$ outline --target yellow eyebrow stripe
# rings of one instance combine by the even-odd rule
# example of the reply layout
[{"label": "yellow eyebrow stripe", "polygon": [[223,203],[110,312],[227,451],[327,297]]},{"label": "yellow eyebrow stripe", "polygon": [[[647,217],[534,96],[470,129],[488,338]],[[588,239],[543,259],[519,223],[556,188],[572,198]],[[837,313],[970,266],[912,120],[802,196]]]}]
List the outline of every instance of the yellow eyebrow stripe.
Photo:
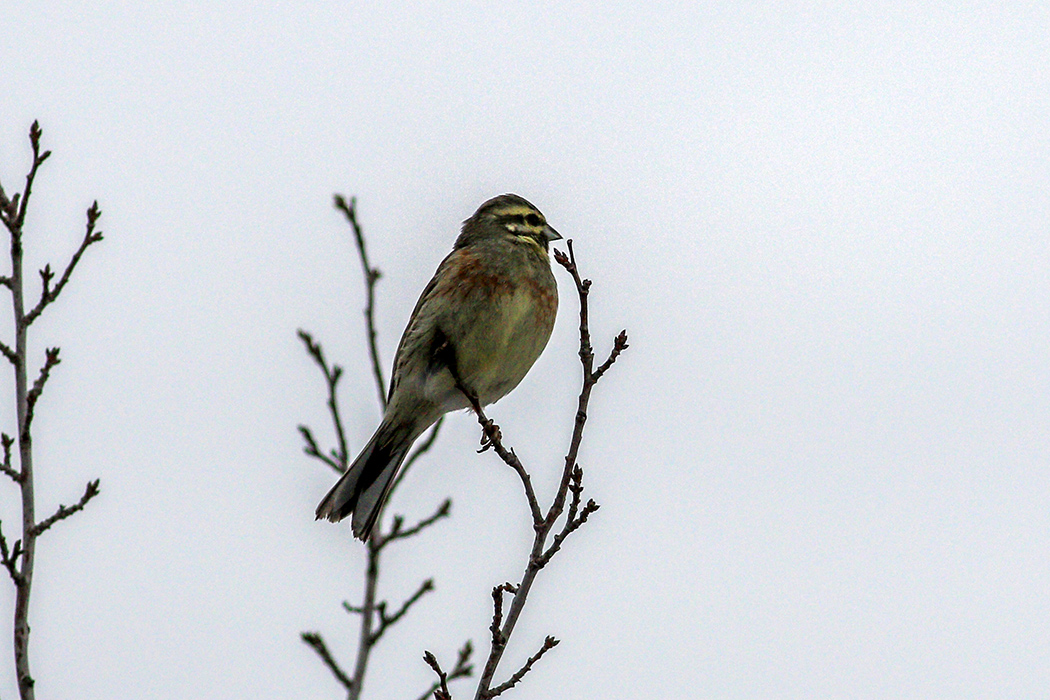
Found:
[{"label": "yellow eyebrow stripe", "polygon": [[526,216],[530,214],[535,214],[539,216],[538,212],[534,209],[518,205],[514,205],[506,208],[500,209],[493,213],[499,216],[512,216],[517,215]]}]

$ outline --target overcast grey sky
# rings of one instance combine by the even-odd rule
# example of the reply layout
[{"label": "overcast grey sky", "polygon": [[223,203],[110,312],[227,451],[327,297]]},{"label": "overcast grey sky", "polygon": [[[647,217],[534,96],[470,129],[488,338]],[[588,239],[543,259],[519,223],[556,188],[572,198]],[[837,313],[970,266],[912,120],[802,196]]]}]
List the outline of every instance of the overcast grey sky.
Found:
[{"label": "overcast grey sky", "polygon": [[[329,204],[334,191],[357,196],[375,263],[385,272],[379,292],[380,344],[387,365],[412,305],[465,219],[487,197],[512,190],[533,201],[574,245],[593,286],[592,330],[603,353],[624,326],[633,346],[596,391],[582,460],[588,491],[603,507],[543,575],[507,655],[508,672],[552,633],[563,640],[515,691],[513,698],[1011,698],[1043,696],[1050,685],[1050,131],[1050,10],[1045,3],[684,3],[7,2],[0,45],[0,176],[8,191],[19,190],[29,159],[27,128],[39,118],[53,155],[39,175],[28,231],[29,269],[63,262],[82,236],[83,210],[97,197],[107,240],[89,251],[70,286],[35,329],[33,352],[63,347],[36,421],[40,512],[76,498],[89,478],[102,478],[102,496],[41,540],[33,605],[33,665],[41,698],[339,698],[343,694],[297,633],[319,629],[348,664],[356,633],[339,602],[359,596],[362,557],[347,528],[313,522],[313,509],[334,478],[303,456],[295,425],[305,421],[327,436],[321,379],[294,335],[309,328],[347,370],[343,394],[349,440],[360,448],[379,420],[363,350],[361,280],[346,227]],[[398,601],[431,575],[438,586],[378,648],[366,686],[372,698],[415,698],[431,680],[423,648],[448,661],[466,637],[485,650],[491,585],[518,578],[530,532],[517,478],[491,454],[477,455],[474,420],[455,414],[434,453],[403,485],[394,509],[419,518],[451,495],[454,516],[388,557],[384,593]],[[545,492],[552,490],[575,407],[575,301],[560,269],[563,309],[548,350],[519,388],[491,410]],[[0,637],[0,697],[15,695],[8,631]],[[0,519],[18,520],[14,488],[0,486]],[[13,432],[10,381],[5,375],[0,420]],[[10,620],[14,594],[1,583],[0,620]]]}]

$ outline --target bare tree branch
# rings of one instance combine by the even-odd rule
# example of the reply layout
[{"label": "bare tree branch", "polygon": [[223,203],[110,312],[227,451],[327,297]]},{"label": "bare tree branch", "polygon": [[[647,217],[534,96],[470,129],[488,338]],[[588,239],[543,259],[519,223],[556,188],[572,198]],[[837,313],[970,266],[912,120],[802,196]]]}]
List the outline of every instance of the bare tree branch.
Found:
[{"label": "bare tree branch", "polygon": [[558,644],[560,641],[548,635],[538,652],[528,659],[524,665],[505,682],[487,691],[484,695],[485,698],[492,698],[515,686],[544,654]]},{"label": "bare tree branch", "polygon": [[335,208],[343,212],[352,228],[363,269],[366,288],[366,303],[365,314],[369,345],[369,353],[372,363],[372,368],[378,391],[380,404],[385,410],[387,398],[387,391],[377,347],[377,334],[374,317],[375,289],[376,284],[381,277],[381,273],[378,269],[371,266],[368,259],[363,233],[356,216],[356,198],[351,198],[349,204],[342,195],[336,194],[333,199]]},{"label": "bare tree branch", "polygon": [[[40,152],[40,139],[42,132],[37,121],[33,121],[29,134],[33,155],[32,164],[26,179],[25,189],[21,195],[17,193],[9,200],[0,186],[0,218],[13,236],[20,238],[34,181],[39,166],[51,155],[50,151]],[[20,246],[20,241],[16,243]]]},{"label": "bare tree branch", "polygon": [[[396,516],[388,533],[376,527],[366,544],[365,583],[362,604],[342,603],[347,611],[361,616],[356,659],[352,675],[343,671],[327,651],[317,633],[304,633],[303,639],[315,649],[332,672],[348,691],[348,700],[357,700],[361,693],[371,651],[388,629],[402,618],[434,585],[429,578],[393,613],[388,613],[386,601],[377,602],[381,552],[391,542],[414,536],[450,514],[451,501],[446,499],[432,514],[408,528],[404,528],[404,516]],[[337,384],[342,372],[341,368],[327,362],[320,344],[304,331],[300,330],[299,336],[325,376],[329,411],[339,446],[325,455],[310,429],[303,424],[298,427],[304,441],[304,452],[326,464],[337,472],[345,472],[349,465],[349,456],[336,395]],[[356,202],[336,194],[334,198],[334,206],[343,212],[352,227],[358,254],[364,272],[366,292],[365,318],[371,367],[381,408],[386,410],[387,390],[379,356],[375,320],[375,287],[382,274],[369,263],[363,232],[356,218]],[[387,504],[411,466],[434,445],[441,425],[438,420],[424,440],[415,447],[388,491]],[[466,663],[472,648],[468,642],[451,677],[455,678],[471,674],[472,666]]]},{"label": "bare tree branch", "polygon": [[624,349],[628,348],[626,330],[624,330],[614,339],[614,345],[607,360],[596,370],[592,373],[593,381],[596,383],[614,363]]},{"label": "bare tree branch", "polygon": [[[493,677],[536,577],[558,551],[567,537],[581,527],[600,506],[591,499],[581,507],[583,488],[583,471],[577,463],[591,392],[594,386],[628,346],[626,332],[621,332],[617,337],[609,357],[596,371],[593,366],[594,358],[590,338],[587,301],[591,282],[580,277],[576,263],[572,240],[567,243],[569,255],[554,250],[555,260],[571,274],[576,287],[580,304],[580,357],[583,375],[572,437],[565,457],[562,478],[552,504],[545,514],[541,511],[528,473],[512,449],[505,448],[499,427],[484,414],[477,398],[468,391],[458,377],[453,378],[474,409],[482,429],[481,452],[491,449],[519,475],[524,487],[534,526],[533,545],[521,581],[517,584],[506,583],[493,589],[494,612],[490,629],[492,635],[490,651],[479,680],[474,700],[489,700],[517,684],[539,659],[558,642],[548,636],[541,649],[504,683],[493,686]],[[564,513],[565,523],[547,544],[556,523]],[[503,594],[512,595],[505,619],[503,612]],[[566,514],[564,505],[570,493],[571,499]]]},{"label": "bare tree branch", "polygon": [[346,465],[338,462],[333,458],[321,453],[310,429],[304,425],[299,425],[298,428],[306,443],[303,449],[305,454],[316,458],[325,463],[338,473],[343,473],[346,469]]},{"label": "bare tree branch", "polygon": [[72,257],[59,280],[58,284],[52,289],[49,284],[53,276],[49,264],[40,272],[42,283],[42,291],[40,300],[37,304],[26,316],[27,325],[33,323],[42,312],[46,306],[55,301],[69,280],[72,273],[84,252],[91,244],[103,240],[103,233],[94,231],[96,222],[101,215],[97,200],[86,212],[87,222],[85,235],[79,247]]},{"label": "bare tree branch", "polygon": [[517,593],[518,587],[508,582],[506,582],[493,588],[492,593],[494,611],[490,630],[492,637],[492,647],[505,647],[507,640],[502,631],[503,609],[503,594],[508,593],[512,595]]},{"label": "bare tree branch", "polygon": [[328,396],[327,402],[338,442],[338,451],[333,451],[332,460],[322,456],[308,428],[300,426],[300,430],[307,442],[306,452],[312,456],[318,457],[341,472],[346,471],[348,456],[347,444],[337,402],[337,386],[343,370],[337,365],[329,366],[325,358],[320,343],[315,342],[310,334],[300,329],[297,334],[306,346],[308,352],[314,359],[325,375]]},{"label": "bare tree branch", "polygon": [[22,583],[22,577],[19,571],[16,563],[21,553],[21,541],[16,541],[13,549],[9,553],[8,544],[0,527],[0,561],[7,570],[14,584],[19,587]]},{"label": "bare tree branch", "polygon": [[433,693],[435,700],[453,700],[447,685],[448,675],[441,668],[439,663],[434,655],[429,651],[424,651],[424,660],[434,671],[439,678]]},{"label": "bare tree branch", "polygon": [[352,693],[355,685],[352,679],[343,671],[329,651],[323,639],[319,633],[313,632],[302,632],[301,639],[316,652],[323,662],[329,669],[337,680],[341,683],[348,693]]},{"label": "bare tree branch", "polygon": [[[35,381],[27,396],[27,406],[26,419],[22,431],[25,436],[28,436],[34,414],[35,406],[43,390],[45,384],[53,367],[60,363],[59,354],[59,348],[50,348],[46,350],[46,357],[45,362],[41,369],[38,377]],[[28,439],[23,436],[23,440]]]},{"label": "bare tree branch", "polygon": [[531,477],[526,470],[513,450],[509,450],[504,447],[500,427],[492,420],[487,418],[477,396],[464,386],[453,365],[449,365],[449,369],[458,388],[468,400],[477,417],[482,429],[481,447],[479,453],[492,449],[501,459],[517,473],[522,483],[533,519],[534,527],[538,527],[543,523],[543,518],[537,497],[531,482]]},{"label": "bare tree branch", "polygon": [[583,470],[577,465],[572,471],[572,482],[569,487],[572,494],[569,510],[562,530],[554,536],[552,543],[539,559],[539,566],[544,566],[560,549],[561,545],[568,536],[588,520],[589,516],[600,507],[593,499],[588,500],[582,511],[578,511],[582,495],[582,482]]},{"label": "bare tree branch", "polygon": [[[473,665],[468,663],[473,651],[472,643],[468,640],[458,652],[457,662],[453,669],[444,677],[445,687],[445,691],[447,694],[447,682],[460,678],[472,676],[473,670]],[[442,680],[439,668],[434,670],[439,673],[439,680],[433,684],[430,688],[419,697],[418,700],[426,700],[435,696],[435,692],[440,690],[442,686]],[[435,668],[432,664],[430,668]]]},{"label": "bare tree branch", "polygon": [[8,360],[13,366],[17,367],[18,363],[18,357],[14,350],[13,350],[6,344],[0,341],[0,351]]},{"label": "bare tree branch", "polygon": [[36,525],[32,531],[34,536],[38,536],[48,529],[57,522],[71,516],[85,507],[87,503],[99,493],[99,479],[87,483],[85,490],[78,503],[72,506],[60,505],[54,514]]},{"label": "bare tree branch", "polygon": [[11,448],[15,440],[5,433],[0,436],[4,454],[2,467],[0,467],[1,471],[17,483],[21,483],[22,479],[22,474],[12,467],[11,456]]},{"label": "bare tree branch", "polygon": [[402,516],[395,517],[393,522],[391,531],[380,538],[378,545],[380,548],[385,547],[388,543],[413,536],[441,519],[450,515],[451,507],[451,499],[446,498],[438,508],[432,515],[425,518],[412,527],[402,530],[401,526],[403,522]]},{"label": "bare tree branch", "polygon": [[434,590],[433,578],[427,578],[420,586],[400,607],[394,614],[388,615],[386,611],[386,602],[384,601],[377,604],[376,609],[379,619],[379,625],[375,632],[371,635],[370,643],[374,645],[382,636],[388,628],[399,621],[413,604],[414,605],[425,593]]},{"label": "bare tree branch", "polygon": [[43,285],[41,300],[26,314],[23,266],[23,228],[32,189],[39,166],[49,157],[50,151],[40,152],[41,129],[35,121],[29,133],[33,156],[24,191],[9,198],[0,185],[0,218],[10,234],[11,275],[0,278],[0,284],[11,291],[15,338],[13,347],[0,342],[0,351],[13,366],[15,377],[15,411],[20,469],[15,470],[11,463],[11,449],[16,441],[3,434],[4,462],[2,471],[19,485],[21,496],[22,536],[8,552],[6,540],[0,534],[0,559],[15,583],[14,630],[15,675],[21,700],[34,700],[34,683],[29,664],[29,606],[34,572],[36,541],[40,534],[57,522],[81,510],[98,492],[98,480],[89,483],[80,502],[70,507],[62,506],[50,517],[39,523],[35,519],[34,476],[31,427],[35,408],[51,371],[59,363],[58,348],[47,349],[45,362],[31,387],[27,378],[28,329],[45,307],[57,298],[87,247],[103,237],[93,229],[100,215],[97,202],[87,211],[88,225],[84,239],[55,287],[50,287],[54,275],[48,265],[40,272]]}]

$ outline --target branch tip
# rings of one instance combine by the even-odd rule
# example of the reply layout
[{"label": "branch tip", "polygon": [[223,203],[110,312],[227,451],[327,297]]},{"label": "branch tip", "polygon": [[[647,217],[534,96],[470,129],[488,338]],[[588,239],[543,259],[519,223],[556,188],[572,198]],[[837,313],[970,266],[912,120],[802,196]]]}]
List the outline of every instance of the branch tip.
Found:
[{"label": "branch tip", "polygon": [[326,666],[337,680],[341,683],[348,693],[352,692],[355,686],[354,682],[339,665],[329,651],[323,639],[319,633],[315,632],[302,632],[301,637],[302,641],[312,648],[318,655]]},{"label": "branch tip", "polygon": [[437,686],[433,689],[433,693],[435,700],[451,700],[452,698],[447,686],[448,676],[441,668],[434,654],[427,650],[424,653],[424,661],[428,664],[438,677]]},{"label": "branch tip", "polygon": [[31,531],[34,536],[38,536],[50,528],[56,523],[67,518],[84,509],[87,503],[99,494],[100,480],[96,479],[87,483],[85,490],[78,503],[71,506],[60,505],[53,515],[33,526]]}]

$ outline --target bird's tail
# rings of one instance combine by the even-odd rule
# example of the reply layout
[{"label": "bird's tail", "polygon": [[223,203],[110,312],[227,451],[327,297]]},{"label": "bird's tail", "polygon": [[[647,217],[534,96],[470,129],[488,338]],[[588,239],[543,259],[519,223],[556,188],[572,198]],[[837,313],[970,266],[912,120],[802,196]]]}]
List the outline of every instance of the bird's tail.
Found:
[{"label": "bird's tail", "polygon": [[390,487],[407,453],[418,434],[412,425],[396,425],[384,421],[356,459],[319,504],[316,511],[316,518],[337,522],[352,514],[352,529],[355,536],[362,540],[367,540],[380,514]]}]

